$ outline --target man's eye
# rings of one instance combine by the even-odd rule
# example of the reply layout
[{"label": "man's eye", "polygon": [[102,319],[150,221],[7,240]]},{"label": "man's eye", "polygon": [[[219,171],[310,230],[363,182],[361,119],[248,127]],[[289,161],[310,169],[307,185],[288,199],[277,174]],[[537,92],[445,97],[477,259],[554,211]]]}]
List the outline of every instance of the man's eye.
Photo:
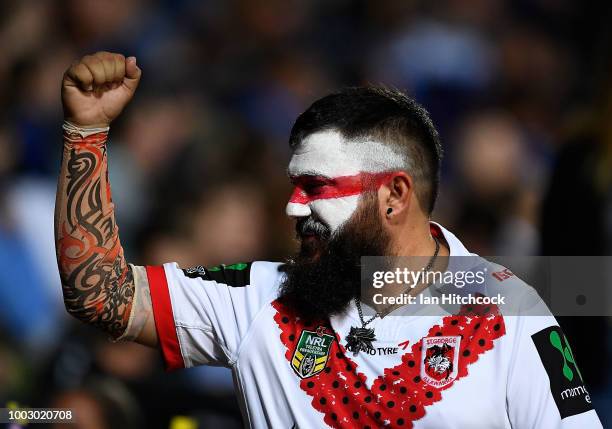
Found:
[{"label": "man's eye", "polygon": [[322,183],[311,183],[304,186],[304,190],[309,194],[321,192],[327,185],[328,184]]}]

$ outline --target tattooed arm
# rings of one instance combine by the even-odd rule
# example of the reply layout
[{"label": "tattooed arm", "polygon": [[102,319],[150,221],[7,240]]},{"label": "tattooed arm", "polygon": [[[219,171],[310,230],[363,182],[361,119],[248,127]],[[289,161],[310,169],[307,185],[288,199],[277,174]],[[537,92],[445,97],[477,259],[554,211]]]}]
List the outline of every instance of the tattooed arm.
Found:
[{"label": "tattooed arm", "polygon": [[122,55],[101,52],[74,63],[63,77],[62,96],[66,121],[64,127],[64,147],[56,201],[55,226],[56,249],[65,304],[69,313],[82,321],[104,330],[114,338],[133,339],[144,344],[155,346],[157,340],[147,291],[141,291],[142,298],[136,306],[134,298],[137,291],[134,273],[138,268],[127,264],[119,238],[108,177],[106,144],[109,125],[133,96],[141,74],[134,58],[125,59]]},{"label": "tattooed arm", "polygon": [[110,188],[107,177],[106,130],[84,137],[69,129],[64,131],[64,143],[63,158],[58,187],[58,196],[56,206],[56,246],[65,303],[68,312],[80,320],[103,329],[115,338],[121,337],[127,326],[135,287],[132,273],[125,260],[114,217]]}]

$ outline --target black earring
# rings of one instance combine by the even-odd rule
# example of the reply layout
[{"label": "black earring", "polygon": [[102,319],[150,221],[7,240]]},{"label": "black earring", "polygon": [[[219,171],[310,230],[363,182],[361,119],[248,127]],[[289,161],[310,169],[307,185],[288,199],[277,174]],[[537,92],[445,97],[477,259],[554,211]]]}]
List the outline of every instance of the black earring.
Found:
[{"label": "black earring", "polygon": [[386,214],[389,215],[392,213],[392,208],[389,207],[387,210]]}]

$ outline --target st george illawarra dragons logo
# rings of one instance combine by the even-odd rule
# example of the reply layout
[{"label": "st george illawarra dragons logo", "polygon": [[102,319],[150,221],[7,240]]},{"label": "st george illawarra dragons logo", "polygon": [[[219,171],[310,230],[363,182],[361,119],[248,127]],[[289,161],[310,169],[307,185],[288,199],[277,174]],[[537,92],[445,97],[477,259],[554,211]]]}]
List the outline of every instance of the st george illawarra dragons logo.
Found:
[{"label": "st george illawarra dragons logo", "polygon": [[428,384],[437,387],[442,387],[448,385],[456,379],[458,372],[458,366],[460,339],[460,336],[437,336],[435,337],[427,337],[423,339],[422,349],[423,353],[423,358],[421,362],[421,379]]}]

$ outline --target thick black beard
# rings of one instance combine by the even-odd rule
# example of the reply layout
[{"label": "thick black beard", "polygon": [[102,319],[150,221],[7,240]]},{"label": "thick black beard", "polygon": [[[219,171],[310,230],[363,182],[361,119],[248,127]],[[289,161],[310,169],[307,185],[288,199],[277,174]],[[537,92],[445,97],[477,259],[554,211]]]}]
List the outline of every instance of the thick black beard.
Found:
[{"label": "thick black beard", "polygon": [[289,307],[301,317],[309,320],[320,319],[326,320],[331,316],[342,313],[353,298],[359,297],[361,290],[361,256],[384,256],[390,242],[388,233],[384,228],[379,214],[377,197],[364,195],[359,208],[353,216],[328,240],[322,240],[319,258],[312,260],[313,249],[303,245],[300,253],[280,268],[287,275],[280,288],[280,301]]}]

